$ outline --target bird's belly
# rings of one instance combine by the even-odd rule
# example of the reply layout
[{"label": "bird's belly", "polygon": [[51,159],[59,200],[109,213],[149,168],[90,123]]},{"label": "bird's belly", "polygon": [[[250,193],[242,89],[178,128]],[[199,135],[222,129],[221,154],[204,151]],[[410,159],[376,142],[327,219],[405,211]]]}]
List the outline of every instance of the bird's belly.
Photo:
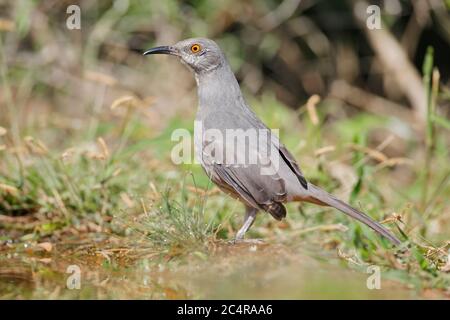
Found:
[{"label": "bird's belly", "polygon": [[212,171],[212,167],[211,163],[208,163],[204,161],[203,150],[204,143],[203,138],[203,130],[197,129],[199,128],[194,128],[194,152],[196,161],[202,166],[206,173],[209,177],[212,177],[213,172]]},{"label": "bird's belly", "polygon": [[195,128],[194,131],[194,150],[195,158],[197,162],[203,165],[202,156],[203,144],[202,140],[203,138],[201,132]]}]

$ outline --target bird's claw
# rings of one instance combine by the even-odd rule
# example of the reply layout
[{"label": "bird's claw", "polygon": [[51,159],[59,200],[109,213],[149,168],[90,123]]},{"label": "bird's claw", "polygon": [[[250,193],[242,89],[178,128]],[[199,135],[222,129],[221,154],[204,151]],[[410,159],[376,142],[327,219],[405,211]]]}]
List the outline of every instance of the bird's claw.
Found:
[{"label": "bird's claw", "polygon": [[244,244],[264,244],[264,241],[261,239],[243,239],[235,238],[231,240],[230,239],[229,244],[234,245],[243,243]]}]

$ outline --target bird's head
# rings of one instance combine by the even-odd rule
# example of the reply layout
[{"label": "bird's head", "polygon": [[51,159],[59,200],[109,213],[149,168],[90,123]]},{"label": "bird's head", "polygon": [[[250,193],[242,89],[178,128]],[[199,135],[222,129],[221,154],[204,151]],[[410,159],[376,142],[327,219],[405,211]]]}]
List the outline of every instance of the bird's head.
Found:
[{"label": "bird's head", "polygon": [[202,38],[191,38],[179,42],[172,46],[161,46],[150,49],[144,52],[143,55],[156,54],[167,54],[179,57],[181,61],[193,70],[197,74],[207,73],[218,68],[223,64],[225,59],[219,46],[213,40]]}]

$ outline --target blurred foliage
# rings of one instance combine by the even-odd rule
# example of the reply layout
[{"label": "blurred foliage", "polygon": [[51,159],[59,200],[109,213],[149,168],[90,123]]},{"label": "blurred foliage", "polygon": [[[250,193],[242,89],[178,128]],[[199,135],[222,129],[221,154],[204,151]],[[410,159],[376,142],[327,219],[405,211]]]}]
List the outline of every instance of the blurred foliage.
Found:
[{"label": "blurred foliage", "polygon": [[[360,23],[352,12],[365,9],[357,6],[362,1],[321,1],[317,0],[211,1],[202,0],[192,1],[171,0],[163,1],[58,1],[54,0],[38,1],[3,1],[0,4],[3,19],[13,19],[17,32],[4,35],[8,59],[17,58],[14,52],[19,50],[21,58],[31,51],[45,55],[44,65],[53,62],[74,72],[85,66],[102,61],[129,65],[134,63],[138,57],[130,59],[128,49],[139,54],[144,49],[155,44],[172,43],[187,37],[204,36],[216,39],[226,53],[233,67],[246,89],[255,94],[268,90],[276,92],[279,99],[293,108],[299,107],[308,96],[314,94],[327,95],[333,80],[342,79],[370,91],[402,103],[406,100],[389,78],[388,70],[381,69],[364,30],[365,26]],[[381,6],[383,23],[396,37],[415,66],[420,70],[427,46],[435,47],[435,62],[441,73],[443,83],[449,82],[450,66],[447,58],[450,52],[450,21],[448,4],[443,1],[409,1],[391,0],[370,2]],[[82,9],[82,25],[79,31],[65,29],[66,9],[70,4],[79,4]],[[23,59],[18,59],[16,66],[23,65]],[[56,50],[55,46],[62,47],[63,51]],[[46,70],[40,62],[40,71]]]},{"label": "blurred foliage", "polygon": [[[101,298],[294,297],[440,297],[449,293],[450,176],[449,165],[450,66],[449,1],[395,0],[370,2],[381,6],[383,29],[369,31],[358,16],[367,17],[367,3],[360,1],[290,0],[146,1],[0,0],[0,298]],[[198,164],[174,166],[169,155],[176,142],[170,140],[174,129],[185,128],[192,132],[195,109],[195,84],[190,74],[170,58],[145,59],[140,53],[151,46],[169,44],[194,35],[214,38],[224,50],[252,107],[269,127],[280,129],[280,138],[295,155],[309,180],[330,190],[396,231],[406,243],[400,248],[392,249],[369,229],[327,208],[289,203],[289,219],[277,224],[267,215],[260,215],[248,235],[265,239],[266,245],[229,246],[227,242],[241,225],[242,207],[213,187]],[[74,260],[85,268],[89,282],[78,294],[54,287],[63,281],[66,263]],[[363,280],[341,267],[362,272],[372,263],[381,267],[389,290],[378,293],[368,291]],[[77,3],[81,9],[81,30],[66,29],[67,7]],[[423,111],[412,98],[416,90],[424,92]],[[388,61],[394,61],[407,69],[394,71]],[[381,52],[376,48],[387,39],[394,40]],[[317,277],[317,270],[326,272]]]}]

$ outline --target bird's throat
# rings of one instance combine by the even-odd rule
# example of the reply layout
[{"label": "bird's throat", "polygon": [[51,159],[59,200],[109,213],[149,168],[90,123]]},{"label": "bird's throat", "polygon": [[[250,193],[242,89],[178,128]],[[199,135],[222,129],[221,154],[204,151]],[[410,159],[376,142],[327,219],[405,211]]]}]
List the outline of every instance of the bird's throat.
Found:
[{"label": "bird's throat", "polygon": [[220,110],[223,111],[232,108],[239,107],[240,104],[236,103],[236,102],[241,100],[242,94],[238,83],[233,73],[227,64],[205,74],[196,74],[196,78],[199,104],[199,112],[212,112]]}]

